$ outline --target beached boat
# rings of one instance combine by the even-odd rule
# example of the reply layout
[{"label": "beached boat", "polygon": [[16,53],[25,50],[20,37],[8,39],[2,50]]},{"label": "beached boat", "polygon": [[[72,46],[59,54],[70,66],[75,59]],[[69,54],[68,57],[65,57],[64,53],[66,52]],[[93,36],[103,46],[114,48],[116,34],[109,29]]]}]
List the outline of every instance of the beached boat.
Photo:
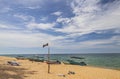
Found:
[{"label": "beached boat", "polygon": [[57,60],[55,61],[51,60],[53,61],[48,61],[45,63],[50,64],[61,64],[61,62]]}]

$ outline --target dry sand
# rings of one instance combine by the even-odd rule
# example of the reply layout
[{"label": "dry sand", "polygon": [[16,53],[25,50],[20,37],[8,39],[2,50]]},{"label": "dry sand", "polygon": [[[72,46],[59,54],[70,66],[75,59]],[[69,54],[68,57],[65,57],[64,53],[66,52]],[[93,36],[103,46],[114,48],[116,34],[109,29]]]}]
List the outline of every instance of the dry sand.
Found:
[{"label": "dry sand", "polygon": [[[120,79],[120,71],[118,70],[106,69],[102,68],[90,67],[85,66],[69,65],[63,65],[65,64],[57,65],[51,65],[51,70],[49,75],[47,72],[47,65],[46,63],[34,62],[32,63],[31,61],[27,60],[18,60],[14,58],[0,56],[0,79]],[[19,62],[21,66],[16,66],[6,65],[6,62],[12,60]],[[72,74],[70,75],[66,74],[69,72],[67,71],[72,71],[76,73],[73,76]],[[66,77],[60,76],[57,75],[61,75],[64,74],[65,76]]]}]

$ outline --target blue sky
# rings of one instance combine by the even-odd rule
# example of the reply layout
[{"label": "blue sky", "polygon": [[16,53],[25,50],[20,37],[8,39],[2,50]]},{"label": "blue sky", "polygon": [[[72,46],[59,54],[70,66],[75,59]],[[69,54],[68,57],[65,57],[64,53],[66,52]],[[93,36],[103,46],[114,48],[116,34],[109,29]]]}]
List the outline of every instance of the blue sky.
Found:
[{"label": "blue sky", "polygon": [[0,15],[0,54],[37,54],[35,53],[40,54],[47,53],[47,48],[42,48],[42,45],[48,42],[51,48],[51,53],[104,53],[120,53],[120,1],[118,0],[51,0],[53,1],[47,0],[10,0],[12,1],[6,0],[0,0],[0,8],[1,6]]}]

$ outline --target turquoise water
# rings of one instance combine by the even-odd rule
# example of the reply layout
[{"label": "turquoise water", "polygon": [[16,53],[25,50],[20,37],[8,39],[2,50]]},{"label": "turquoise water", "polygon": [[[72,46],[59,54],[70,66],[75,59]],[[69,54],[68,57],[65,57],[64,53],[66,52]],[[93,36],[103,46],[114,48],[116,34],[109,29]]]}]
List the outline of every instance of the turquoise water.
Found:
[{"label": "turquoise water", "polygon": [[[119,69],[120,71],[120,53],[110,53],[108,54],[54,54],[50,55],[50,59],[53,60],[59,60],[65,62],[69,62],[66,60],[72,60],[76,62],[84,62],[88,65],[91,66],[102,67],[106,68]],[[35,54],[23,54],[25,55],[19,54],[21,55],[18,54],[16,55],[3,55],[6,56],[13,56],[11,57],[23,56],[29,58],[27,57],[31,58],[35,58]],[[37,54],[37,56],[44,57],[44,59],[47,59],[47,55],[45,54]],[[78,57],[82,57],[85,59],[77,59],[71,58],[72,56]]]}]

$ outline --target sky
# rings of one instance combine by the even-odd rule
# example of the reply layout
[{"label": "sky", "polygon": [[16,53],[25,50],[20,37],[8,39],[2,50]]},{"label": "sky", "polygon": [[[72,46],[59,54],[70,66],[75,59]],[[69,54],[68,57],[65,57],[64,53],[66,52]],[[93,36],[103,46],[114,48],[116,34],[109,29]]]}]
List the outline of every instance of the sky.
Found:
[{"label": "sky", "polygon": [[43,44],[49,43],[50,49],[51,49],[51,53],[55,54],[64,53],[116,53],[120,53],[120,0],[0,0],[0,9],[1,7],[0,14],[0,54],[46,54],[47,52],[47,47],[43,48],[42,47]]}]

